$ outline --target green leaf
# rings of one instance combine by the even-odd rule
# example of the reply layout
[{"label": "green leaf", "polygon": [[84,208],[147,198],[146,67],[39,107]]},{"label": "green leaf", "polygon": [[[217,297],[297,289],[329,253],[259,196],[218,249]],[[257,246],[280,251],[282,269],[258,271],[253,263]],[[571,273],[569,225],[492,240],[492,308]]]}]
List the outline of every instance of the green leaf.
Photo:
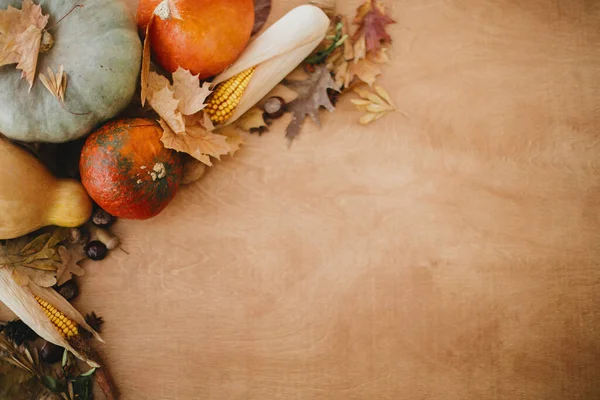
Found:
[{"label": "green leaf", "polygon": [[65,388],[63,384],[56,379],[48,375],[46,375],[42,377],[42,382],[45,387],[49,390],[54,393],[60,393],[65,392]]},{"label": "green leaf", "polygon": [[88,377],[95,373],[96,369],[97,368],[93,368],[88,371],[80,375],[80,377]]}]

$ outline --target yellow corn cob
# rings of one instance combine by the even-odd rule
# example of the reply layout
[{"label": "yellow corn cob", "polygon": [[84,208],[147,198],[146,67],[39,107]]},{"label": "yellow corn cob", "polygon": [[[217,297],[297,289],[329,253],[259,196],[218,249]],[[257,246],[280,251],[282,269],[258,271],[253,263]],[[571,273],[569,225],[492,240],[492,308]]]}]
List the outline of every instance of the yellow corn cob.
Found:
[{"label": "yellow corn cob", "polygon": [[36,300],[42,308],[45,313],[52,323],[53,323],[64,338],[68,339],[79,335],[78,327],[76,323],[68,318],[51,304],[37,296],[34,296]]},{"label": "yellow corn cob", "polygon": [[252,67],[231,78],[224,82],[220,83],[209,97],[205,110],[214,124],[221,124],[226,122],[233,114],[236,108],[239,104],[242,96],[252,77],[256,68]]}]

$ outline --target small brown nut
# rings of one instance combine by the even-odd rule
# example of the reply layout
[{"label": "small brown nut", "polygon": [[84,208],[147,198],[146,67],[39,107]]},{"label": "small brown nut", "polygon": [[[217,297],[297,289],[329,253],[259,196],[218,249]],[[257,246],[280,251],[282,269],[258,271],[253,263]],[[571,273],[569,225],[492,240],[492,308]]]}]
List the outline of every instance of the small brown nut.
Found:
[{"label": "small brown nut", "polygon": [[264,104],[263,108],[265,112],[265,117],[272,119],[277,119],[284,115],[285,109],[286,104],[284,99],[278,96],[268,98]]},{"label": "small brown nut", "polygon": [[114,222],[115,218],[110,214],[101,208],[97,208],[94,212],[92,217],[92,221],[95,225],[104,227],[108,227],[109,226]]}]

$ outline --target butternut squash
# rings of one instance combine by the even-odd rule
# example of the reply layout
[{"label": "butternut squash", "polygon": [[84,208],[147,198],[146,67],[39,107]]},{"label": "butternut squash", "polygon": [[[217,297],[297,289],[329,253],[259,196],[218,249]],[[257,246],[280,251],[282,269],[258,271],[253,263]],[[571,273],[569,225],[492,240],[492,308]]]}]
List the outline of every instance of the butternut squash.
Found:
[{"label": "butternut squash", "polygon": [[41,162],[28,152],[5,139],[0,138],[0,239],[10,239],[22,236],[45,226],[54,225],[66,227],[75,227],[83,224],[90,218],[92,211],[92,203],[83,186],[78,181],[67,179],[63,180],[55,178],[45,167]]}]

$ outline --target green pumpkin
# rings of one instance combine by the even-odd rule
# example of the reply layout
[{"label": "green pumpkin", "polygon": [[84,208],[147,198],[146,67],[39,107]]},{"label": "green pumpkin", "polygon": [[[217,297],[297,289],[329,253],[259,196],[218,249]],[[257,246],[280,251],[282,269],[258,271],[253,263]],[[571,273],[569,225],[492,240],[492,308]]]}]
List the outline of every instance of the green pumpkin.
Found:
[{"label": "green pumpkin", "polygon": [[[22,71],[16,69],[16,64],[0,67],[0,133],[12,139],[27,142],[65,142],[85,136],[101,123],[116,116],[128,106],[135,92],[140,70],[142,48],[133,17],[121,0],[34,0],[50,18],[47,27],[50,27],[69,12],[75,4],[82,4],[49,31],[55,41],[52,48],[39,56],[34,84],[30,92],[28,82],[21,78]],[[57,100],[44,86],[37,76],[41,72],[46,72],[49,66],[56,73],[62,63],[68,80],[64,109]],[[0,0],[0,9],[6,9],[9,5],[21,9],[21,0]]]}]

